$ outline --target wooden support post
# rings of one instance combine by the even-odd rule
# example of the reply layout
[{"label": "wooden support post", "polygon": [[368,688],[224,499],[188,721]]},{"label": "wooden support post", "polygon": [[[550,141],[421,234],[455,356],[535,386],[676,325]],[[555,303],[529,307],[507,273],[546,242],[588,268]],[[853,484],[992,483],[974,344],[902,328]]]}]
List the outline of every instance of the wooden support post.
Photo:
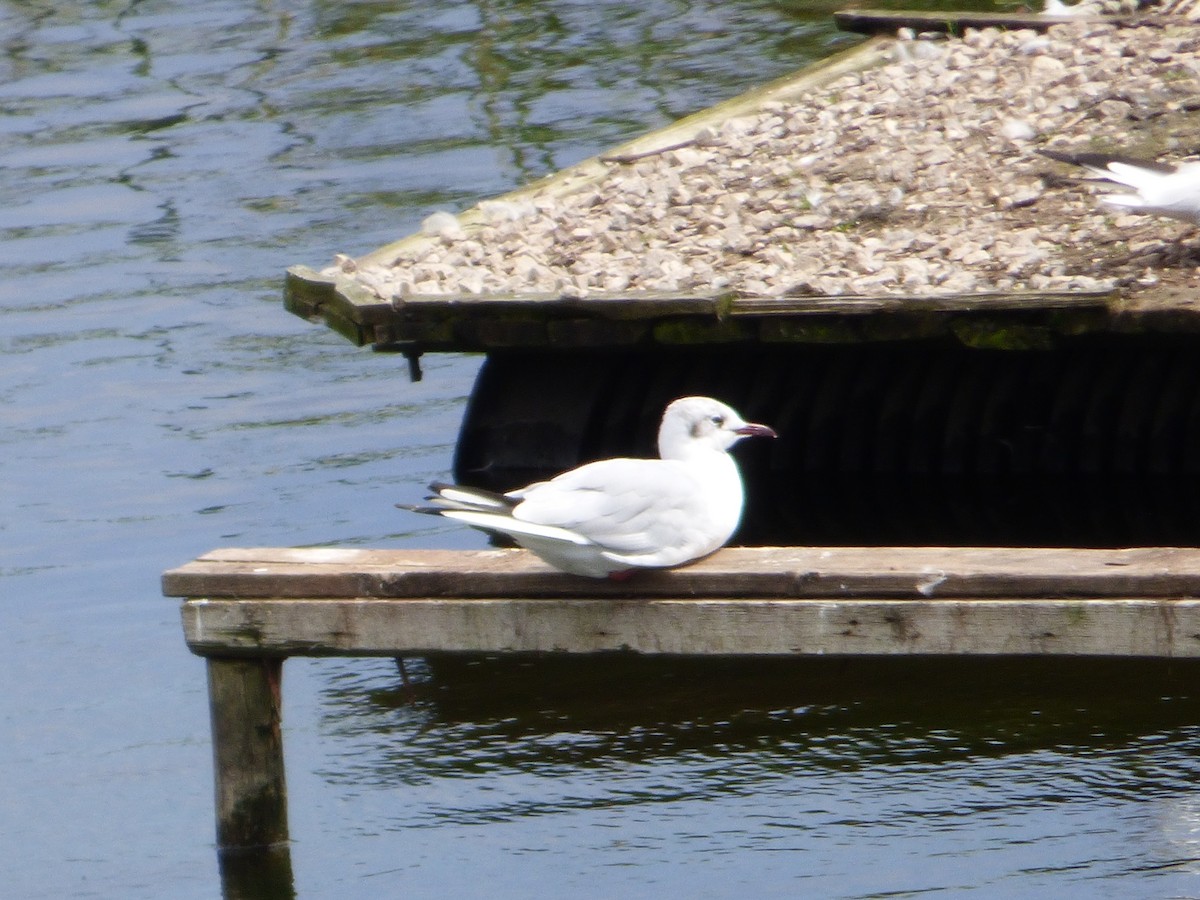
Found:
[{"label": "wooden support post", "polygon": [[268,847],[288,842],[286,785],[281,729],[281,692],[282,657],[233,658],[207,657],[207,667],[213,744],[218,846],[221,851]]}]

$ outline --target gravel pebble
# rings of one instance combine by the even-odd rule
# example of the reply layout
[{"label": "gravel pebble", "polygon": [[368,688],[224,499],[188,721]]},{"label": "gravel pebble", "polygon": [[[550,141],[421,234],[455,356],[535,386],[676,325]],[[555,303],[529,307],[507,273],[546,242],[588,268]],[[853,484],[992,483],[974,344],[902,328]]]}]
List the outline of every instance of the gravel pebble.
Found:
[{"label": "gravel pebble", "polygon": [[603,179],[562,196],[542,193],[480,203],[483,225],[465,228],[449,212],[434,213],[421,228],[428,238],[405,249],[389,266],[361,266],[341,254],[327,273],[349,275],[384,299],[431,294],[539,293],[573,296],[650,291],[699,292],[730,290],[756,295],[902,295],[1010,290],[1091,290],[1147,281],[1151,265],[1195,263],[1161,248],[1186,232],[1186,226],[1142,216],[1116,216],[1094,198],[1095,187],[1067,179],[1067,168],[1037,155],[1035,148],[1133,150],[1163,157],[1200,147],[1199,128],[1188,117],[1200,94],[1200,35],[1181,21],[1181,27],[1124,28],[1078,22],[1047,31],[969,30],[961,40],[897,40],[891,63],[839,78],[796,101],[767,103],[755,113],[705,128],[685,145],[626,162],[611,162]]}]

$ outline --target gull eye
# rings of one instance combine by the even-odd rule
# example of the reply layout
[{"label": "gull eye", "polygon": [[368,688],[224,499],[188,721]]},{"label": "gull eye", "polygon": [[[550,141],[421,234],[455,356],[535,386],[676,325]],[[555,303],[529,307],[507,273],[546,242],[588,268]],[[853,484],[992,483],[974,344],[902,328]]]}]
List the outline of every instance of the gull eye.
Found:
[{"label": "gull eye", "polygon": [[710,421],[718,428],[722,427],[725,423],[725,416],[718,414],[716,414],[710,417]]}]

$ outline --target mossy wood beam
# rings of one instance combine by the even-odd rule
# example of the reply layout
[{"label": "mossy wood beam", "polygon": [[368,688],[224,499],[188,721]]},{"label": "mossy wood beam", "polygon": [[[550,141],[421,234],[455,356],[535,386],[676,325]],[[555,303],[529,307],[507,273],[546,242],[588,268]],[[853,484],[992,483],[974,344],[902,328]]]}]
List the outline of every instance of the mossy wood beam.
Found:
[{"label": "mossy wood beam", "polygon": [[834,21],[840,30],[869,35],[893,34],[901,28],[909,28],[918,33],[929,32],[960,34],[967,28],[979,29],[993,27],[1009,30],[1026,29],[1044,31],[1055,25],[1084,22],[1128,26],[1153,24],[1159,20],[1152,16],[1115,16],[1109,15],[1063,16],[1028,13],[860,9],[848,9],[834,13]]},{"label": "mossy wood beam", "polygon": [[[288,308],[297,314],[320,320],[358,345],[372,345],[376,350],[414,352],[475,352],[519,348],[615,348],[645,345],[856,342],[950,336],[970,346],[1021,347],[1047,345],[1057,336],[1111,330],[1138,330],[1155,328],[1155,310],[1127,311],[1112,292],[1018,292],[918,296],[754,297],[725,293],[691,294],[592,295],[584,298],[529,295],[413,296],[400,301],[383,301],[350,279],[324,278],[299,266],[289,272]],[[1175,307],[1168,326],[1173,330],[1200,330],[1200,315]]]}]

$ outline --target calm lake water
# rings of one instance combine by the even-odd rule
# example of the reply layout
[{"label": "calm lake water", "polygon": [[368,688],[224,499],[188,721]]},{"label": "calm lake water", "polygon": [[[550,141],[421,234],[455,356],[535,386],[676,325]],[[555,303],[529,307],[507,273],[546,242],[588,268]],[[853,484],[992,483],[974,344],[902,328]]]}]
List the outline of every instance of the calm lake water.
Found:
[{"label": "calm lake water", "polygon": [[[213,843],[210,751],[203,664],[183,646],[176,602],[159,596],[159,572],[220,545],[483,546],[482,537],[394,510],[446,473],[476,358],[426,356],[424,382],[409,384],[401,359],[370,354],[281,310],[281,277],[286,265],[363,252],[414,230],[425,215],[495,195],[851,44],[829,26],[829,7],[760,1],[439,3],[131,0],[80,4],[0,0],[0,415],[0,635],[0,895],[16,898],[213,898],[222,895]],[[1194,666],[882,663],[474,665],[452,671],[413,662],[407,687],[390,660],[291,660],[285,668],[285,720],[296,894],[300,897],[868,897],[930,894],[999,897],[1200,897],[1200,674]]]}]

